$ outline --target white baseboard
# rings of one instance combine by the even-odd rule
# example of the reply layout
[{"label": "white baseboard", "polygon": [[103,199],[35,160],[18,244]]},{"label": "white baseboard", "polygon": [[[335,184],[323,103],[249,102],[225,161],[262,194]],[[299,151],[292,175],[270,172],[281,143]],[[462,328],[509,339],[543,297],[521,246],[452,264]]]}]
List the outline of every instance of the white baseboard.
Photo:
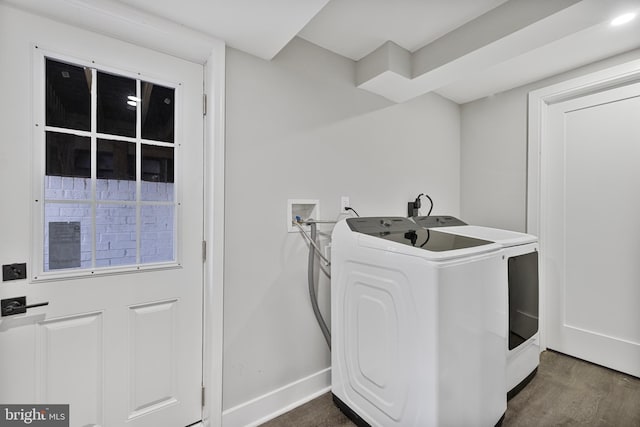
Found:
[{"label": "white baseboard", "polygon": [[244,403],[222,412],[222,427],[252,427],[257,426],[297,407],[329,391],[331,382],[331,368],[325,369]]}]

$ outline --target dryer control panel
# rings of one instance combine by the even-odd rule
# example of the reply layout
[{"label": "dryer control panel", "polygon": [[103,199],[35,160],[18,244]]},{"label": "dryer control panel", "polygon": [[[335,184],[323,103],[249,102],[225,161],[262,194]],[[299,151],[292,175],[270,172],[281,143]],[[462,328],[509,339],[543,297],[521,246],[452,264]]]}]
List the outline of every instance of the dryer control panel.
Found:
[{"label": "dryer control panel", "polygon": [[412,217],[412,220],[418,225],[422,227],[429,228],[443,227],[454,226],[458,226],[469,225],[459,219],[452,216],[444,215],[438,215],[436,216],[424,216]]},{"label": "dryer control panel", "polygon": [[375,235],[380,233],[384,233],[406,231],[418,228],[414,222],[407,218],[401,217],[361,217],[357,218],[350,218],[345,220],[352,231],[367,234]]}]

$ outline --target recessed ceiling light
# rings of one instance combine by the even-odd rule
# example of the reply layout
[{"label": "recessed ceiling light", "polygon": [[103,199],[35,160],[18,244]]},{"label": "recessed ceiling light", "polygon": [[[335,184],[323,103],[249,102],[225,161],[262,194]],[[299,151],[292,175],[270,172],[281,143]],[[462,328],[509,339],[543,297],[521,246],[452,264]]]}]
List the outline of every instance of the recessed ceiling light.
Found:
[{"label": "recessed ceiling light", "polygon": [[128,98],[129,101],[138,102],[142,100],[138,97],[131,95],[129,95]]},{"label": "recessed ceiling light", "polygon": [[613,26],[617,26],[625,24],[631,21],[636,17],[636,13],[627,13],[617,17],[611,21],[611,25]]},{"label": "recessed ceiling light", "polygon": [[137,102],[133,100],[129,100],[128,99],[127,104],[134,107],[137,106]]}]

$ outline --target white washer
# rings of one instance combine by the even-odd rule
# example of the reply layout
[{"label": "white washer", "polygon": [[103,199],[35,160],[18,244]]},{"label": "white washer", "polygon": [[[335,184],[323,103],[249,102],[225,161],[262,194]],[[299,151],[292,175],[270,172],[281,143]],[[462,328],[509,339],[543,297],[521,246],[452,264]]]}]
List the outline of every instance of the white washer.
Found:
[{"label": "white washer", "polygon": [[509,399],[514,396],[535,376],[539,362],[540,347],[539,342],[539,293],[538,260],[538,239],[533,235],[499,229],[469,225],[452,216],[413,217],[413,219],[418,225],[431,229],[436,228],[441,231],[495,242],[503,248],[504,256],[503,274],[501,279],[508,291],[509,305],[508,327],[509,335],[507,350],[507,387]]},{"label": "white washer", "polygon": [[488,241],[424,229],[406,218],[353,218],[341,221],[335,226],[332,237],[332,390],[336,404],[358,425],[390,426],[495,426],[506,412],[506,331],[507,299],[500,278],[503,264],[501,246]]}]

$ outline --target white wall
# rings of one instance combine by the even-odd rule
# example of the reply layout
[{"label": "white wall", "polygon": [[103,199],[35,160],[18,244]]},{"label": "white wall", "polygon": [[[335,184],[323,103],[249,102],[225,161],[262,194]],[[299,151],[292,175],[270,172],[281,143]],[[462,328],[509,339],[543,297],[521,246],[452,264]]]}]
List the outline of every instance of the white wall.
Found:
[{"label": "white wall", "polygon": [[[310,307],[306,282],[307,248],[300,234],[288,234],[286,227],[286,205],[289,198],[320,199],[322,219],[336,219],[341,196],[350,196],[352,205],[362,216],[385,215],[406,215],[406,203],[422,192],[429,193],[436,203],[434,213],[459,214],[459,160],[460,118],[458,105],[432,93],[399,105],[354,87],[355,63],[300,39],[294,39],[273,61],[267,62],[233,49],[228,49],[226,63],[226,200],[224,370],[224,409],[232,412],[244,403],[327,368],[330,364],[330,357]],[[327,286],[321,286],[320,295],[325,314],[329,300]]]},{"label": "white wall", "polygon": [[461,107],[461,217],[468,222],[479,225],[492,226],[518,231],[526,231],[527,123],[527,111],[528,92],[565,80],[640,58],[640,50],[635,50],[530,84],[466,104]]}]

